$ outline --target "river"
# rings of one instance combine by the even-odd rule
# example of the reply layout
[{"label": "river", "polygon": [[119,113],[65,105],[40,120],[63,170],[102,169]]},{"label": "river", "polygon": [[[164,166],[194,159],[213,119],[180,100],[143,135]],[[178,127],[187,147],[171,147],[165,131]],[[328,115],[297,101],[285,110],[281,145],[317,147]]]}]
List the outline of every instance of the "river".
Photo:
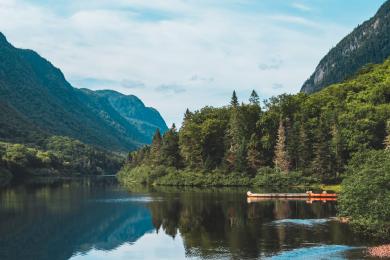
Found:
[{"label": "river", "polygon": [[187,188],[153,188],[137,187],[126,189],[117,184],[111,177],[97,180],[87,179],[46,184],[32,184],[1,188],[0,195],[0,259],[12,260],[21,259],[71,259],[75,260],[104,259],[296,259],[364,259],[367,242],[360,239],[352,233],[347,225],[339,223],[332,218],[336,215],[336,202],[318,202],[271,200],[248,203],[245,194],[247,189],[239,188],[235,189],[219,188],[209,189]]}]

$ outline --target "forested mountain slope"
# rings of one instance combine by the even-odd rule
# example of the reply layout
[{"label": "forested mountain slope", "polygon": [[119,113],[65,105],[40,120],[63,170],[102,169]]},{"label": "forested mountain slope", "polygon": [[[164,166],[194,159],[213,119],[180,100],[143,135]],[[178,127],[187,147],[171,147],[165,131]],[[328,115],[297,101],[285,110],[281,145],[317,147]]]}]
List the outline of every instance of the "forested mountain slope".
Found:
[{"label": "forested mountain slope", "polygon": [[[114,151],[134,150],[138,147],[151,141],[152,134],[158,127],[162,132],[167,129],[165,122],[155,109],[145,107],[141,101],[133,96],[127,96],[114,92],[97,92],[76,89],[69,84],[60,70],[33,51],[14,48],[0,32],[0,110],[0,140],[11,142],[32,143],[37,143],[51,135],[56,135],[72,137],[86,143]],[[127,104],[124,100],[130,100]]]},{"label": "forested mountain slope", "polygon": [[372,63],[382,63],[390,54],[390,1],[386,1],[379,10],[376,15],[359,26],[343,39],[333,48],[329,52],[320,62],[314,72],[302,87],[301,92],[308,93],[312,93],[320,90],[325,87],[345,80],[367,64]]}]

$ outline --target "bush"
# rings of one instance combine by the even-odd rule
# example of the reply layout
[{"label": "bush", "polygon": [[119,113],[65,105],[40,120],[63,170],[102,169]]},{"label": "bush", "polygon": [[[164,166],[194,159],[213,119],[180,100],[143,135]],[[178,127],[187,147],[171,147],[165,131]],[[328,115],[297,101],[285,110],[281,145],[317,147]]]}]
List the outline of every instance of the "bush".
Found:
[{"label": "bush", "polygon": [[204,187],[219,186],[251,186],[251,179],[247,175],[235,173],[231,173],[225,174],[217,170],[208,173],[201,171],[194,171],[190,169],[185,169],[187,170],[172,171],[167,175],[163,177],[156,180],[156,184],[160,185],[169,186],[200,186]]},{"label": "bush", "polygon": [[117,175],[118,180],[123,184],[125,185],[142,184],[149,184],[149,176],[152,170],[153,169],[149,166],[144,165],[135,167],[133,168],[126,164],[119,172]]},{"label": "bush", "polygon": [[302,172],[294,172],[284,173],[276,169],[268,167],[264,167],[259,170],[253,180],[253,186],[270,187],[277,187],[300,186],[308,186],[320,183],[320,182],[317,178],[304,176]]},{"label": "bush", "polygon": [[386,151],[369,151],[371,152],[360,153],[354,156],[348,169],[346,177],[342,183],[342,192],[339,201],[339,215],[351,218],[352,227],[359,232],[368,235],[390,239],[390,152]]}]

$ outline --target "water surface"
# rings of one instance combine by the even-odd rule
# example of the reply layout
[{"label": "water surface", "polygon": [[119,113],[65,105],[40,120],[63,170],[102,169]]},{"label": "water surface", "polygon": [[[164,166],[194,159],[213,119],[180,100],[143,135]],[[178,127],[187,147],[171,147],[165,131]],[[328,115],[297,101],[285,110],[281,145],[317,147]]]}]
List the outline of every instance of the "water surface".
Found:
[{"label": "water surface", "polygon": [[361,259],[365,257],[366,242],[353,235],[347,225],[338,223],[332,219],[336,214],[336,202],[317,202],[309,203],[302,201],[267,200],[248,204],[245,194],[247,189],[146,188],[140,187],[130,189],[121,188],[115,181],[102,179],[98,181],[89,180],[64,182],[55,184],[20,186],[1,189],[0,194],[0,259],[75,259],[79,260],[94,259],[280,259]]}]

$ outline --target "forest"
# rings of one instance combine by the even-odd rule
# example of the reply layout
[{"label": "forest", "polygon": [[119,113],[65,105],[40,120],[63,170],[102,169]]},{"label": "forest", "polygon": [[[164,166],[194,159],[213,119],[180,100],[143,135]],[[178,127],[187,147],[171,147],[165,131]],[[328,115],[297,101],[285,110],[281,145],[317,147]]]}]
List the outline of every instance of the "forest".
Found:
[{"label": "forest", "polygon": [[390,92],[390,59],[383,64],[367,66],[354,77],[342,83],[331,86],[317,93],[310,95],[301,93],[294,95],[285,94],[271,98],[261,103],[257,92],[253,91],[247,103],[240,102],[234,91],[229,105],[220,108],[206,107],[194,112],[187,110],[184,115],[182,126],[179,132],[174,125],[162,136],[159,131],[155,133],[152,144],[129,154],[127,162],[121,173],[122,180],[171,185],[203,185],[207,186],[228,184],[237,185],[252,183],[278,185],[281,181],[289,184],[302,181],[306,183],[316,182],[327,183],[340,183],[345,175],[348,164],[353,156],[372,150],[382,150],[389,146]]},{"label": "forest", "polygon": [[220,108],[206,107],[194,112],[186,110],[180,131],[174,125],[162,136],[158,130],[154,136],[152,144],[129,154],[126,162],[118,175],[119,181],[128,186],[137,183],[177,186],[260,186],[268,188],[299,186],[313,186],[320,183],[331,184],[341,184],[341,192],[339,200],[339,214],[348,218],[354,228],[363,234],[385,239],[390,238],[390,190],[390,59],[381,64],[366,66],[353,77],[341,83],[330,86],[312,95],[301,93],[294,95],[285,94],[271,98],[261,103],[257,93],[253,90],[247,103],[240,102],[235,91],[228,105]]},{"label": "forest", "polygon": [[5,142],[0,142],[0,186],[5,185],[14,180],[16,181],[28,179],[35,176],[53,177],[62,176],[70,176],[91,175],[114,174],[118,171],[123,163],[123,157],[119,155],[85,144],[77,140],[67,137],[57,136],[47,137],[40,146]]}]

